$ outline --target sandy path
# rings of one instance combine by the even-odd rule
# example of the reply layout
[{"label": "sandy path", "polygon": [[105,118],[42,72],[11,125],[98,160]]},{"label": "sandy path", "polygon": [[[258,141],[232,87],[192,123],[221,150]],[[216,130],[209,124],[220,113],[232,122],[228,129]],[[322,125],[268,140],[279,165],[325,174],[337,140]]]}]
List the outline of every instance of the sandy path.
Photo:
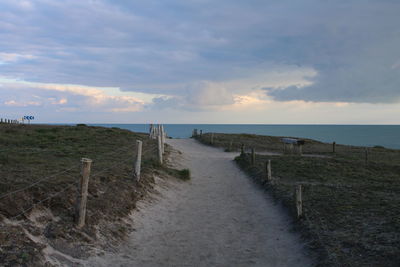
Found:
[{"label": "sandy path", "polygon": [[140,211],[133,214],[135,231],[131,234],[127,243],[120,247],[117,253],[110,253],[90,259],[88,266],[311,266],[310,260],[304,254],[298,237],[288,231],[289,220],[267,195],[254,184],[234,165],[232,153],[226,153],[214,148],[204,146],[191,139],[182,139],[178,140],[168,140],[169,144],[184,153],[174,158],[181,168],[190,168],[193,178],[188,182],[170,182],[166,184],[161,179],[158,188],[160,195],[156,201],[144,201],[139,204]]}]

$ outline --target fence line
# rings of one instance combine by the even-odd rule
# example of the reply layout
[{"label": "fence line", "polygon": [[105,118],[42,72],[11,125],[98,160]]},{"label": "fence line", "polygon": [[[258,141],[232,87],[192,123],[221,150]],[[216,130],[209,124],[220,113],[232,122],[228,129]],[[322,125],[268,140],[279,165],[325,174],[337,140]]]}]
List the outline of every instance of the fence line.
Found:
[{"label": "fence line", "polygon": [[20,124],[20,121],[16,119],[6,119],[0,118],[0,124]]},{"label": "fence line", "polygon": [[17,215],[10,218],[8,219],[11,220],[15,219],[29,211],[35,207],[39,204],[40,204],[57,196],[76,185],[76,183],[71,183],[70,185],[55,193],[46,198],[39,201],[34,204],[28,208],[24,209],[22,212]]},{"label": "fence line", "polygon": [[[24,187],[20,189],[15,190],[10,192],[8,192],[0,196],[0,200],[10,195],[23,191],[32,187],[51,178],[58,176],[67,172],[73,169],[79,165],[80,164],[74,164],[74,165],[65,170],[50,175],[36,181],[31,184]],[[125,147],[121,149],[118,149],[120,150],[109,152],[111,153],[107,153],[100,155],[103,157],[99,158],[96,158],[95,161],[99,161],[101,159],[105,159],[106,157],[104,156],[108,156],[115,155],[122,152],[122,151],[126,150],[126,151],[130,149],[130,147]]]},{"label": "fence line", "polygon": [[[55,177],[59,176],[68,172],[75,168],[77,168],[77,164],[74,165],[65,170],[60,171],[56,173],[42,178],[28,185],[21,188],[4,194],[0,196],[0,200],[33,187],[45,181]],[[36,202],[27,208],[23,209],[20,213],[10,218],[6,218],[12,220],[17,218],[26,213],[34,208],[38,205],[59,195],[71,188],[77,185],[75,181],[67,185],[66,187],[59,191],[50,195],[47,197]],[[162,125],[158,125],[157,129],[156,127],[151,126],[150,138],[155,138],[151,135],[157,134],[156,138],[161,141],[162,147],[158,147],[157,155],[161,152],[162,156],[165,152],[165,143],[166,133]],[[129,161],[134,160],[129,157],[126,159],[118,162],[114,164],[108,166],[98,171],[92,175],[90,175],[90,171],[85,174],[87,177],[91,176],[92,178],[97,176],[103,173],[108,170],[112,169]],[[132,150],[133,145],[108,153],[104,153],[95,159],[97,161],[101,159],[118,154],[124,151]],[[85,212],[82,212],[82,208],[86,209],[86,201],[80,206],[82,206],[79,213],[80,221],[77,225],[78,228],[81,228],[84,224],[85,216]],[[134,169],[140,168],[141,161],[135,163]],[[141,141],[137,139],[137,143],[141,143]],[[82,193],[87,195],[87,189],[86,193]],[[83,196],[81,193],[81,197]]]},{"label": "fence line", "polygon": [[33,187],[42,182],[58,176],[67,172],[77,167],[76,165],[71,167],[67,169],[54,174],[43,178],[38,180],[35,182],[22,188],[6,193],[0,196],[0,199],[2,199],[6,197]]}]

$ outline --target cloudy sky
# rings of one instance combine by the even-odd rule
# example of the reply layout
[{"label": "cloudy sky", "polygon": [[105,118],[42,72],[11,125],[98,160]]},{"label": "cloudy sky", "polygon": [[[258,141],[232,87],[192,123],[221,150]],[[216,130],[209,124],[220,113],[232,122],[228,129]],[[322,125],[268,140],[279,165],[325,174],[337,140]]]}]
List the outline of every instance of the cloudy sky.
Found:
[{"label": "cloudy sky", "polygon": [[240,0],[151,0],[141,1],[119,0],[1,0],[0,8],[0,117],[19,118],[25,115],[35,115],[37,122],[140,123],[154,122],[169,123],[281,123],[400,124],[400,1],[396,0]]}]

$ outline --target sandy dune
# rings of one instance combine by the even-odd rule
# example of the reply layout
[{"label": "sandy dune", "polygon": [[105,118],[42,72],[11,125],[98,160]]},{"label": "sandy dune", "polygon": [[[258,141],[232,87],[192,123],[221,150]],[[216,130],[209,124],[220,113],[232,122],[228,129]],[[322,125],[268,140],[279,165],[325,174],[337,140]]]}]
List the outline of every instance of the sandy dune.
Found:
[{"label": "sandy dune", "polygon": [[182,154],[176,153],[173,158],[174,164],[181,168],[190,168],[193,178],[188,182],[166,182],[160,178],[157,188],[159,193],[151,199],[140,202],[138,212],[133,213],[134,230],[127,241],[115,252],[92,258],[88,262],[87,266],[312,266],[311,261],[305,254],[298,236],[288,231],[290,222],[278,206],[234,165],[232,153],[225,153],[220,150],[202,145],[193,140],[186,139],[168,140],[170,145],[182,152]]}]

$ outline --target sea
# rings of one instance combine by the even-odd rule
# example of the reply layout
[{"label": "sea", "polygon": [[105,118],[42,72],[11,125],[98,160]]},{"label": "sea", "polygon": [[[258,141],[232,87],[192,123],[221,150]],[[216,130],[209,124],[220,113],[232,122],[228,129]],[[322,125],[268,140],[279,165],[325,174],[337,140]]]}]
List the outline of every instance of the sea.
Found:
[{"label": "sea", "polygon": [[[335,142],[339,144],[370,147],[377,146],[381,146],[394,149],[400,149],[400,125],[292,125],[252,124],[163,124],[167,135],[173,138],[189,138],[192,134],[193,129],[202,130],[204,134],[208,132],[221,133],[242,133],[264,135],[293,137],[308,138],[324,142]],[[137,132],[149,132],[149,124],[87,124],[92,126],[115,127],[126,129]]]}]

